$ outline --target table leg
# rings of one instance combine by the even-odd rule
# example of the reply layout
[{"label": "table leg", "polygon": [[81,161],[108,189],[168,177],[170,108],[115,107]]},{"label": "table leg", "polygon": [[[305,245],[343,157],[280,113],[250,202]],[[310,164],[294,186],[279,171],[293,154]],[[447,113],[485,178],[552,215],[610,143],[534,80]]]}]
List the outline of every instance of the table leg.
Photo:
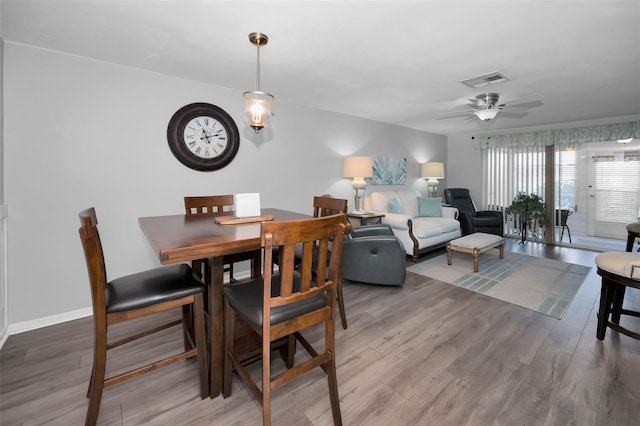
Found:
[{"label": "table leg", "polygon": [[607,279],[603,278],[602,282],[598,315],[597,329],[596,336],[598,340],[603,340],[605,336],[607,324],[609,320],[611,297],[612,288]]},{"label": "table leg", "polygon": [[222,378],[224,363],[224,325],[223,312],[224,308],[222,291],[224,274],[223,266],[223,255],[218,257],[208,258],[209,268],[209,273],[205,278],[205,283],[208,287],[209,324],[210,340],[210,359],[209,370],[210,376],[210,398],[215,398],[220,394],[222,386]]},{"label": "table leg", "polygon": [[479,249],[477,248],[473,248],[473,252],[474,262],[474,272],[478,272],[479,262]]},{"label": "table leg", "polygon": [[257,250],[253,252],[253,257],[251,261],[251,278],[258,278],[261,276],[262,270],[262,252],[261,250]]},{"label": "table leg", "polygon": [[450,265],[452,264],[452,260],[451,245],[450,243],[447,243],[446,247],[447,255],[447,264]]},{"label": "table leg", "polygon": [[633,250],[633,246],[636,238],[640,237],[640,234],[629,231],[628,234],[626,249],[627,252],[632,252]]}]

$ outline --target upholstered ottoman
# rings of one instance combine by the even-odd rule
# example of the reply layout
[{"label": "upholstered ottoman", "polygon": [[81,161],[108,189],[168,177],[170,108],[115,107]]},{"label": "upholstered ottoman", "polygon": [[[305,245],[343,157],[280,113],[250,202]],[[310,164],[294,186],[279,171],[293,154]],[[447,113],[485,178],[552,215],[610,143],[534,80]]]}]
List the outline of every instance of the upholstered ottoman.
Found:
[{"label": "upholstered ottoman", "polygon": [[504,238],[495,234],[479,233],[475,233],[452,240],[446,245],[447,255],[447,261],[448,265],[452,265],[452,251],[459,251],[473,254],[474,258],[474,272],[478,272],[478,268],[479,254],[493,248],[498,248],[500,253],[498,257],[503,258],[504,256]]},{"label": "upholstered ottoman", "polygon": [[603,341],[607,326],[618,332],[640,340],[640,334],[629,330],[619,325],[621,315],[628,315],[640,318],[640,312],[627,310],[622,307],[626,287],[640,288],[640,253],[618,252],[605,252],[596,256],[597,272],[602,278],[602,282],[597,329],[597,338]]}]

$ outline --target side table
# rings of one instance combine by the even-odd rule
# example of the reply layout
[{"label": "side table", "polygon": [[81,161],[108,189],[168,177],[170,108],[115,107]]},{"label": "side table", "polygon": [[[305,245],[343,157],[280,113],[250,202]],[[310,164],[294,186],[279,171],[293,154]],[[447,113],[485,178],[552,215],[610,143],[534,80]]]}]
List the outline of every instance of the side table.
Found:
[{"label": "side table", "polygon": [[360,220],[360,227],[368,224],[380,224],[382,218],[386,216],[381,213],[371,212],[367,212],[363,214],[350,213],[346,213],[349,219],[355,219]]}]

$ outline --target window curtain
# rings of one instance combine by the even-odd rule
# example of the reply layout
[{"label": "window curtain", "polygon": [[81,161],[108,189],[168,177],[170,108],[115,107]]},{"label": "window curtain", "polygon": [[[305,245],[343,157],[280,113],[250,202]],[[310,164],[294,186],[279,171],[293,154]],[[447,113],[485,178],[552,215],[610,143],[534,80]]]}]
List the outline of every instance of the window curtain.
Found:
[{"label": "window curtain", "polygon": [[525,133],[506,134],[487,136],[482,136],[476,139],[475,144],[475,149],[485,149],[503,147],[541,147],[553,145],[557,147],[578,147],[585,143],[592,142],[610,141],[627,138],[640,138],[640,121],[631,121],[627,122],[578,128],[553,130]]}]

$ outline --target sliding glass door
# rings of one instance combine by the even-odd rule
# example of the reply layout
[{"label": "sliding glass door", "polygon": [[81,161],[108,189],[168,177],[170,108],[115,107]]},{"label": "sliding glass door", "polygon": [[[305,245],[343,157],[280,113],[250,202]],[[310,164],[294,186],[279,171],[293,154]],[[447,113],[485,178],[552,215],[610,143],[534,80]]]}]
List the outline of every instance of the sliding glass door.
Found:
[{"label": "sliding glass door", "polygon": [[[640,214],[640,140],[623,146],[614,141],[585,143],[579,148],[542,146],[494,147],[483,150],[483,165],[485,172],[485,195],[489,209],[504,210],[519,192],[538,194],[547,201],[551,224],[546,229],[546,235],[539,234],[537,240],[605,249],[623,249],[626,238],[626,224],[637,221]],[[505,226],[505,235],[518,236],[520,231],[518,218],[508,217]]]}]

